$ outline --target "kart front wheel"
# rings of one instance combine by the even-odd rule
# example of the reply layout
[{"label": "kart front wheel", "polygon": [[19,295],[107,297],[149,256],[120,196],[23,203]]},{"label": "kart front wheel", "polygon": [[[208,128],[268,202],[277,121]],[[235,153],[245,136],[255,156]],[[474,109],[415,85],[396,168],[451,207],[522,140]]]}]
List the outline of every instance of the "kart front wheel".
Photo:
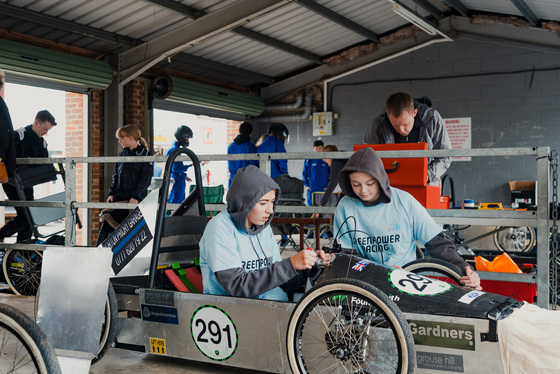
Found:
[{"label": "kart front wheel", "polygon": [[287,336],[287,350],[290,367],[294,373],[395,373],[402,374],[415,372],[415,355],[413,338],[405,318],[396,305],[382,292],[368,283],[353,279],[334,279],[315,287],[305,294],[296,306],[290,318]]},{"label": "kart front wheel", "polygon": [[432,258],[424,258],[422,259],[415,260],[403,266],[404,270],[430,278],[432,278],[456,285],[461,285],[460,280],[464,273],[458,266],[443,260]]}]

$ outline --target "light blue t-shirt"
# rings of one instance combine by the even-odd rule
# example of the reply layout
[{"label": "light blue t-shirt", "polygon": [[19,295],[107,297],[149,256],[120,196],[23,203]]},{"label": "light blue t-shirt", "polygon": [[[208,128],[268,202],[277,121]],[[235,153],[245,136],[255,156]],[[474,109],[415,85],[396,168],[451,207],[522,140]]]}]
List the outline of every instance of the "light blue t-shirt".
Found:
[{"label": "light blue t-shirt", "polygon": [[[225,290],[217,279],[215,272],[242,267],[246,272],[255,271],[282,260],[279,249],[270,226],[265,227],[260,233],[251,235],[238,230],[227,211],[223,211],[209,221],[205,229],[204,234],[199,244],[200,250],[200,263],[203,280],[204,294],[227,295]],[[258,298],[282,301],[288,301],[287,295],[279,286],[258,296]]]},{"label": "light blue t-shirt", "polygon": [[[416,250],[415,239],[424,244],[432,239],[441,232],[441,228],[415,198],[407,192],[391,187],[391,202],[387,204],[383,203],[369,207],[364,206],[360,200],[346,196],[340,201],[335,212],[334,221],[334,231],[340,237],[342,248],[353,248],[358,255],[380,264],[403,266],[416,259]],[[355,221],[351,218],[344,222],[349,217],[354,217]]]}]

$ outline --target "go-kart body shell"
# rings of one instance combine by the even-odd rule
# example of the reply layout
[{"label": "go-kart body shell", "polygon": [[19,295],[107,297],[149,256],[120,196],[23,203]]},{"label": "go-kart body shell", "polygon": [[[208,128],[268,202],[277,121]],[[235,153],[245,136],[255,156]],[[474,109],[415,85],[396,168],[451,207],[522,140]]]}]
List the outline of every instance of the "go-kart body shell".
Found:
[{"label": "go-kart body shell", "polygon": [[[275,373],[291,373],[286,353],[287,345],[286,337],[289,320],[296,303],[190,293],[140,288],[137,294],[122,294],[118,296],[120,309],[140,311],[142,317],[121,319],[122,328],[118,338],[119,344],[129,344],[144,347],[146,352],[179,358]],[[317,278],[317,285],[327,280],[347,277],[360,279],[377,287],[391,297],[404,313],[413,334],[416,347],[418,373],[479,373],[483,372],[498,373],[502,372],[497,342],[485,341],[491,328],[488,316],[498,304],[518,305],[516,301],[500,296],[445,284],[397,269],[377,265],[361,258],[341,255]],[[411,294],[400,289],[399,281],[406,286],[416,282],[433,282],[440,292],[433,294]]]},{"label": "go-kart body shell", "polygon": [[[141,211],[153,236],[153,250],[149,244],[112,281],[118,300],[120,330],[117,340],[117,347],[133,349],[166,356],[273,373],[291,373],[287,351],[289,344],[296,344],[287,340],[290,318],[297,305],[296,301],[282,302],[256,299],[182,292],[164,289],[162,282],[157,282],[162,232],[171,230],[163,224],[165,217],[165,206],[169,181],[165,179],[158,199],[147,197],[142,203]],[[496,322],[508,315],[517,302],[502,296],[479,292],[419,276],[400,269],[388,268],[354,256],[340,255],[323,271],[316,281],[315,288],[335,279],[354,278],[374,286],[391,298],[405,315],[413,334],[417,356],[417,373],[502,373],[498,343],[485,340],[495,332]],[[164,175],[168,175],[175,157],[182,153],[188,154],[193,162],[197,185],[202,186],[199,161],[191,150],[180,148],[168,158]],[[186,214],[198,203],[198,217],[204,216],[203,191],[199,189],[197,201],[189,205],[189,196],[172,216]],[[174,255],[181,261],[198,255],[190,246],[184,252],[163,253]],[[179,233],[190,228],[182,220],[180,226],[175,228]]]}]

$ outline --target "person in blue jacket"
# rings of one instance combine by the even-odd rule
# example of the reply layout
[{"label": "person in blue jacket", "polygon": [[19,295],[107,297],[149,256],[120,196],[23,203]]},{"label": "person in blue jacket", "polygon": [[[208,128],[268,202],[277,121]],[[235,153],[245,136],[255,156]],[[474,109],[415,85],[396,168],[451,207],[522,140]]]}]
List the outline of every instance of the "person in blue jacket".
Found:
[{"label": "person in blue jacket", "polygon": [[[169,194],[168,202],[171,204],[181,204],[184,200],[186,196],[186,181],[190,180],[186,174],[187,170],[193,165],[189,164],[185,165],[183,162],[174,162],[171,171],[171,177],[175,180],[172,189]],[[182,125],[177,128],[174,135],[175,135],[176,140],[168,150],[166,154],[168,156],[181,146],[185,148],[189,146],[189,139],[193,138],[193,132],[188,126]]]},{"label": "person in blue jacket", "polygon": [[463,270],[465,274],[460,281],[462,285],[480,290],[480,278],[470,265],[458,254],[452,241],[446,238],[441,228],[418,201],[407,192],[390,186],[388,177],[380,157],[372,148],[365,148],[353,154],[339,174],[339,184],[345,196],[339,201],[334,217],[334,232],[339,233],[340,243],[345,252],[353,252],[372,261],[390,266],[402,267],[416,259],[416,240],[423,244],[430,256],[450,262]]},{"label": "person in blue jacket", "polygon": [[[323,191],[326,189],[329,180],[330,172],[329,164],[321,159],[306,159],[304,162],[302,177],[307,195],[307,205],[312,207],[313,203],[312,197],[314,192]],[[324,144],[322,140],[316,140],[313,144],[313,148],[314,152],[323,152]]]},{"label": "person in blue jacket", "polygon": [[270,226],[276,207],[280,191],[278,184],[255,166],[251,165],[238,170],[226,196],[227,208],[209,221],[200,242],[200,265],[203,278],[204,293],[208,294],[255,298],[284,301],[288,299],[285,289],[302,283],[297,282],[300,271],[312,268],[318,257],[324,259],[323,265],[327,265],[330,258],[321,250],[316,252],[309,250],[300,251],[290,258],[282,259],[278,246]]},{"label": "person in blue jacket", "polygon": [[[257,147],[257,153],[287,153],[284,145],[284,141],[289,138],[289,133],[287,128],[282,123],[273,123],[270,127],[268,132],[269,136]],[[288,167],[287,160],[271,160],[271,173],[270,175],[273,179],[279,175],[288,174]]]},{"label": "person in blue jacket", "polygon": [[[257,148],[251,141],[251,135],[253,131],[253,127],[251,123],[247,122],[242,122],[239,127],[239,134],[229,146],[226,154],[242,154],[257,153]],[[258,161],[254,160],[232,160],[228,162],[228,168],[230,175],[228,185],[228,189],[231,185],[234,177],[238,170],[249,165],[254,165],[258,167],[259,165]]]}]

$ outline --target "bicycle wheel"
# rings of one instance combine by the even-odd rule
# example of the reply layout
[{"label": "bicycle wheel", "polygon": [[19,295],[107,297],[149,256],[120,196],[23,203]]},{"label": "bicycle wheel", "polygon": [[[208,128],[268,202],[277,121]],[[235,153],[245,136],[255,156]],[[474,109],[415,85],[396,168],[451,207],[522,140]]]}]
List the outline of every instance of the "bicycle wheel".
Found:
[{"label": "bicycle wheel", "polygon": [[[116,296],[113,286],[109,284],[106,300],[99,345],[96,357],[92,359],[92,365],[101,360],[101,359],[113,345],[116,340],[118,329],[118,308]],[[34,309],[35,317],[38,313],[38,305],[40,293],[40,289],[39,289],[35,300]]]},{"label": "bicycle wheel", "polygon": [[[528,252],[532,250],[535,245],[536,239],[536,235],[534,229],[531,227],[505,227],[493,235],[494,244],[500,251],[507,252]],[[496,229],[501,229],[499,225]]]},{"label": "bicycle wheel", "polygon": [[49,374],[57,374],[61,373],[57,358],[54,349],[42,331],[28,316],[17,310],[7,305],[0,304],[0,373],[11,373],[26,374],[30,373]]},{"label": "bicycle wheel", "polygon": [[335,279],[315,287],[305,294],[293,311],[288,325],[287,342],[287,350],[290,367],[294,373],[413,373],[415,369],[415,355],[413,338],[406,321],[396,305],[381,291],[369,284],[355,279]]},{"label": "bicycle wheel", "polygon": [[451,284],[460,285],[460,279],[465,273],[457,266],[443,260],[432,258],[424,258],[422,259],[415,260],[403,266],[403,269],[410,272],[424,276],[437,279]]},{"label": "bicycle wheel", "polygon": [[42,256],[41,252],[33,250],[8,249],[5,253],[2,266],[4,275],[7,283],[16,295],[35,296],[39,287],[42,262]]}]

